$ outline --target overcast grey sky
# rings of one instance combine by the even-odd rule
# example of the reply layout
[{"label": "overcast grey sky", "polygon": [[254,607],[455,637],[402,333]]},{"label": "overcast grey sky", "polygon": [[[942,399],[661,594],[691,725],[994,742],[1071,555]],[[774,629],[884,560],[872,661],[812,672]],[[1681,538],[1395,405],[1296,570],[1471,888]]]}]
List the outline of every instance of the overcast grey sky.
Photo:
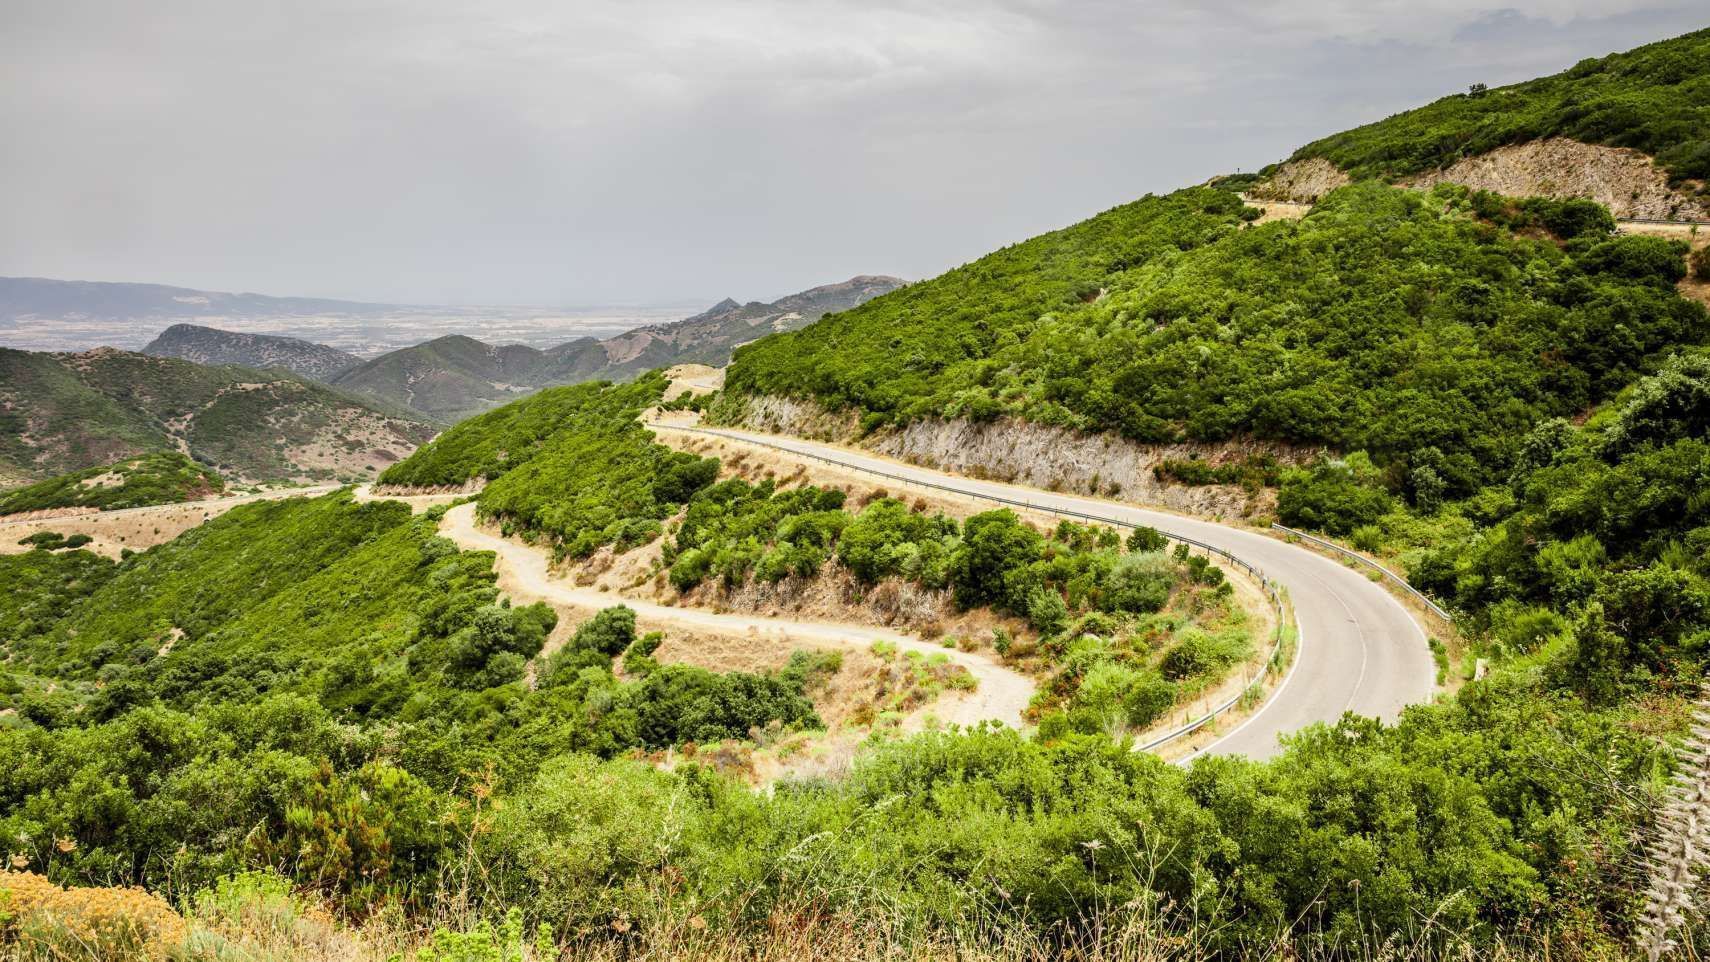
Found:
[{"label": "overcast grey sky", "polygon": [[1466,0],[988,0],[349,0],[0,0],[0,274],[173,283],[203,288],[430,303],[639,303],[715,297],[766,298],[861,272],[926,277],[1000,246],[1139,196],[1279,159],[1301,143],[1480,82],[1501,84],[1560,69],[1575,61],[1710,25],[1705,1],[1523,0],[1497,5]]}]

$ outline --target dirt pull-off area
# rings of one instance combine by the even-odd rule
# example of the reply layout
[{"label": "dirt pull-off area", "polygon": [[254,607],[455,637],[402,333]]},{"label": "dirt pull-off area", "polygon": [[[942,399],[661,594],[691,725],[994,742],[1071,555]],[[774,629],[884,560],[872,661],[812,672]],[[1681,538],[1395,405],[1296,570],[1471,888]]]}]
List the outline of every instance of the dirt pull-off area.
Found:
[{"label": "dirt pull-off area", "polygon": [[712,367],[704,364],[686,363],[668,368],[665,372],[668,383],[663,399],[668,402],[687,394],[702,394],[711,393],[722,389],[725,377],[725,369]]},{"label": "dirt pull-off area", "polygon": [[1559,198],[1584,197],[1608,206],[1617,219],[1710,220],[1710,204],[1670,186],[1665,172],[1646,155],[1635,150],[1587,144],[1562,137],[1511,145],[1461,160],[1446,168],[1401,180],[1401,185],[1425,190],[1440,183],[1453,183],[1515,197],[1540,196]]}]

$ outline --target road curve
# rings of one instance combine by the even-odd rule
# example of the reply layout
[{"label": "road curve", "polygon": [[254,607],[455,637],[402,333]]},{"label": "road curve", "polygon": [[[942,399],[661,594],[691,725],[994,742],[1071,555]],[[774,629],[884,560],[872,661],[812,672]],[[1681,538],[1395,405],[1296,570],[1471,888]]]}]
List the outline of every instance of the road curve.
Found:
[{"label": "road curve", "polygon": [[[755,442],[801,454],[834,460],[842,465],[944,487],[967,495],[1023,501],[1034,507],[1072,511],[1111,522],[1146,525],[1213,545],[1245,560],[1287,590],[1301,633],[1296,660],[1262,708],[1201,752],[1267,758],[1280,751],[1279,737],[1316,722],[1334,722],[1347,711],[1392,721],[1406,705],[1429,700],[1434,689],[1435,666],[1420,624],[1385,588],[1358,572],[1306,549],[1252,531],[1115,502],[971,478],[896,461],[856,449],[792,437],[732,429],[695,427],[694,432],[718,434],[732,440]],[[653,431],[682,431],[680,426],[651,422]]]},{"label": "road curve", "polygon": [[792,644],[803,640],[860,651],[881,640],[928,655],[941,654],[968,669],[978,682],[975,691],[963,694],[944,693],[931,710],[946,724],[971,725],[992,719],[1018,729],[1035,688],[1032,680],[981,653],[963,652],[880,628],[714,612],[703,609],[668,606],[579,587],[550,574],[546,551],[497,534],[477,524],[473,502],[449,508],[440,523],[440,533],[465,550],[494,551],[505,594],[525,603],[538,600],[592,610],[623,604],[634,610],[644,623],[776,639],[781,653],[788,653]]}]

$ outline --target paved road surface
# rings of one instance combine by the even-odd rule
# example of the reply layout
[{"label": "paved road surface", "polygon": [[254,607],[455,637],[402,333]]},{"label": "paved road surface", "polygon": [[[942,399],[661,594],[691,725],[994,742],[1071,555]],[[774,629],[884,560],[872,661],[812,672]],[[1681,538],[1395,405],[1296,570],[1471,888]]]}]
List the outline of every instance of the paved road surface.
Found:
[{"label": "paved road surface", "polygon": [[[1210,544],[1243,558],[1287,590],[1302,631],[1297,659],[1263,708],[1203,751],[1265,758],[1279,752],[1278,737],[1318,721],[1334,721],[1347,711],[1393,720],[1404,706],[1430,699],[1434,686],[1435,666],[1419,623],[1386,589],[1360,573],[1313,552],[1252,531],[1108,501],[974,479],[907,464],[855,449],[796,438],[740,430],[696,428],[740,441],[753,441],[796,452],[830,458],[844,465],[947,487],[965,494],[1023,500],[1036,507],[1075,511],[1108,521],[1144,524]],[[682,430],[669,424],[651,424],[656,431]]]}]

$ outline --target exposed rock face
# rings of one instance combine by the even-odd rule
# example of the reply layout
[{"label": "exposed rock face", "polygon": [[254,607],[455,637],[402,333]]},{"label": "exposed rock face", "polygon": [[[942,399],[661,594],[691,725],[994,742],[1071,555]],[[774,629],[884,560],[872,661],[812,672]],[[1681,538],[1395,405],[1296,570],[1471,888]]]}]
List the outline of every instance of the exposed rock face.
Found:
[{"label": "exposed rock face", "polygon": [[1609,207],[1617,219],[1710,220],[1710,204],[1670,186],[1665,172],[1644,154],[1634,150],[1587,144],[1564,138],[1552,138],[1504,147],[1462,160],[1446,168],[1406,179],[1401,184],[1426,190],[1439,183],[1453,183],[1510,196],[1578,197],[1591,199]]},{"label": "exposed rock face", "polygon": [[1285,163],[1265,181],[1255,186],[1249,193],[1258,199],[1310,204],[1330,192],[1351,182],[1350,177],[1326,159],[1314,157]]},{"label": "exposed rock face", "polygon": [[[1284,464],[1307,464],[1323,451],[1258,442],[1209,444],[1141,445],[1109,434],[1093,434],[1010,419],[987,422],[927,419],[872,436],[864,446],[900,460],[963,474],[1051,490],[1098,495],[1205,516],[1236,517],[1271,508],[1275,493],[1266,490],[1253,495],[1234,485],[1190,486],[1158,482],[1152,470],[1164,460],[1200,458],[1213,465],[1238,461],[1251,454],[1268,453]],[[811,401],[775,396],[746,398],[740,417],[723,419],[756,430],[834,441],[848,440],[855,432],[859,418],[853,413],[830,413]]]},{"label": "exposed rock face", "polygon": [[836,413],[828,411],[812,400],[767,395],[743,399],[742,415],[733,422],[756,430],[822,440],[841,441],[849,439],[855,432],[858,425],[858,417],[854,412]]},{"label": "exposed rock face", "polygon": [[1165,484],[1157,480],[1152,469],[1165,460],[1199,458],[1216,465],[1266,451],[1285,464],[1303,463],[1319,452],[1258,443],[1142,445],[1108,434],[1088,434],[1061,427],[1032,424],[1011,418],[988,422],[960,420],[923,420],[881,436],[870,446],[879,452],[913,463],[1050,490],[1100,495],[1206,516],[1239,516],[1269,506],[1269,491],[1250,496],[1238,486]]}]

